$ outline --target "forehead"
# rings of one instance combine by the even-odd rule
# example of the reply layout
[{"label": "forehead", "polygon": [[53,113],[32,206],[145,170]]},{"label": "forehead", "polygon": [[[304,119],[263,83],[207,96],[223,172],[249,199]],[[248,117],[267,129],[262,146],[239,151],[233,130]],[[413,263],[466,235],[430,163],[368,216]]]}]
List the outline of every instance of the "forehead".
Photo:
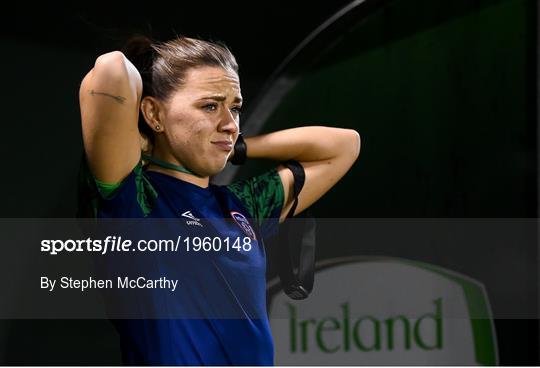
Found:
[{"label": "forehead", "polygon": [[206,94],[222,94],[232,98],[240,96],[240,84],[238,76],[234,71],[229,71],[225,69],[217,67],[200,67],[196,68],[192,68],[186,73],[184,86],[181,90],[198,96]]}]

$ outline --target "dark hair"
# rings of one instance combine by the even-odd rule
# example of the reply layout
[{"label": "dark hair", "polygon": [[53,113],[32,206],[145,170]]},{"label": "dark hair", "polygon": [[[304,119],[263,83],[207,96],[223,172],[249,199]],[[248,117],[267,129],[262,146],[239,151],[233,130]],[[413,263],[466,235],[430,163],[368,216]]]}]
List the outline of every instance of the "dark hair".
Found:
[{"label": "dark hair", "polygon": [[[220,67],[238,74],[238,65],[234,57],[225,44],[180,36],[165,42],[157,42],[145,36],[138,35],[131,38],[122,49],[123,54],[135,65],[141,75],[143,83],[142,97],[151,96],[164,101],[176,90],[184,84],[186,72],[191,68],[206,66]],[[141,113],[139,111],[139,129],[153,144],[153,134],[151,129],[147,126]]]}]

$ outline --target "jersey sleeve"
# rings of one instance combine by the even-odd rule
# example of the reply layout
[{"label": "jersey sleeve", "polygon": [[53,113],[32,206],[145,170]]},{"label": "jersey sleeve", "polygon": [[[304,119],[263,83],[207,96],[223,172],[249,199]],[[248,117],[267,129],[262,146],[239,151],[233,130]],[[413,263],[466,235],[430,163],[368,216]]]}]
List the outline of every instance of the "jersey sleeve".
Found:
[{"label": "jersey sleeve", "polygon": [[78,191],[79,197],[79,201],[77,217],[113,217],[118,218],[141,217],[145,217],[149,215],[151,211],[153,203],[158,194],[143,173],[142,162],[138,163],[126,178],[119,183],[108,184],[99,181],[92,175],[86,159],[83,155],[79,171],[79,186]]},{"label": "jersey sleeve", "polygon": [[274,235],[279,223],[279,219],[284,203],[284,189],[276,167],[260,175],[244,180],[232,183],[227,187],[244,205],[249,212],[250,216],[259,226],[263,235],[268,237]]}]

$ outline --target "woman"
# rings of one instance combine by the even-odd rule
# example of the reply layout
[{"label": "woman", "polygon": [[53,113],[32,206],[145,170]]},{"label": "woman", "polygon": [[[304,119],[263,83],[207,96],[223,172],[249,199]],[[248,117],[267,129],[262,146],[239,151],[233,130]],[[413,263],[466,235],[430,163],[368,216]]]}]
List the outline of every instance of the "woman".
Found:
[{"label": "woman", "polygon": [[86,192],[93,205],[93,216],[104,217],[179,218],[182,225],[178,232],[192,235],[198,231],[225,244],[225,239],[242,239],[243,248],[230,251],[208,252],[203,255],[177,255],[172,263],[169,255],[162,255],[155,267],[162,272],[171,272],[179,281],[175,308],[183,312],[197,310],[198,315],[176,320],[150,319],[117,321],[124,362],[128,364],[205,365],[273,365],[273,347],[265,306],[265,255],[262,240],[271,227],[271,218],[283,221],[293,204],[292,192],[294,177],[290,170],[281,165],[259,176],[227,186],[209,185],[209,177],[220,172],[230,159],[261,158],[278,161],[297,160],[305,169],[305,185],[299,196],[295,215],[306,209],[334,185],[350,168],[360,153],[359,134],[353,130],[314,126],[296,128],[244,139],[239,138],[239,119],[242,101],[237,64],[234,57],[224,45],[182,37],[163,43],[153,43],[143,38],[135,39],[122,52],[116,51],[99,56],[92,70],[85,76],[80,89],[80,102],[84,148],[91,175],[86,182]]}]

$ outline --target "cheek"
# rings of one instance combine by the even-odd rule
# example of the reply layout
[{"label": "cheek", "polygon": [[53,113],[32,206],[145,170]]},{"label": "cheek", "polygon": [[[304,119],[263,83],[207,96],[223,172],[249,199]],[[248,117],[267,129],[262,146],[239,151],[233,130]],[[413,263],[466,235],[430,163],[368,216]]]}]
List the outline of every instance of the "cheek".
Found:
[{"label": "cheek", "polygon": [[207,129],[205,129],[205,121],[199,121],[191,119],[183,119],[179,118],[171,127],[170,132],[171,134],[170,139],[173,146],[181,145],[183,147],[197,148],[195,146],[200,146],[203,140],[207,140],[208,134]]}]

